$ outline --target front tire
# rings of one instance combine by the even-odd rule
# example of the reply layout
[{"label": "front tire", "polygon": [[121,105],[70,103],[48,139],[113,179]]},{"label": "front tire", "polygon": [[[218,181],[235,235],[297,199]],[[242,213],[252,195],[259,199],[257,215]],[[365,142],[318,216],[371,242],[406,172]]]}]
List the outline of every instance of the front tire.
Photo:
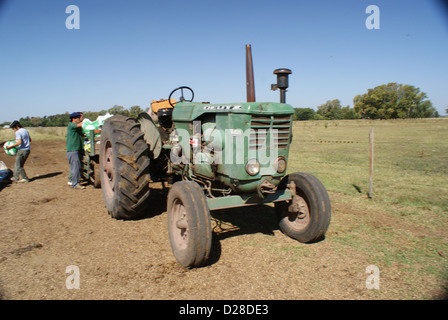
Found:
[{"label": "front tire", "polygon": [[297,172],[284,177],[279,186],[279,189],[287,189],[285,188],[295,189],[295,194],[293,194],[293,199],[289,202],[281,202],[275,203],[275,208],[279,223],[280,228],[286,235],[303,243],[312,243],[322,240],[329,226],[331,215],[331,206],[327,191],[323,185],[317,178],[310,174]]},{"label": "front tire", "polygon": [[143,133],[140,129],[140,125],[134,119],[120,115],[116,115],[106,120],[102,130],[100,149],[100,170],[101,184],[104,201],[108,212],[113,218],[120,219],[133,219],[145,213],[148,207],[148,199],[150,192],[149,184],[150,180],[149,168],[150,162],[148,147],[143,137]]},{"label": "front tire", "polygon": [[209,257],[211,248],[212,238],[211,219],[205,196],[203,192],[197,183],[190,181],[182,181],[174,183],[168,195],[168,206],[167,210],[168,216],[168,229],[170,241],[173,253],[177,261],[184,267],[199,267],[205,264]]}]

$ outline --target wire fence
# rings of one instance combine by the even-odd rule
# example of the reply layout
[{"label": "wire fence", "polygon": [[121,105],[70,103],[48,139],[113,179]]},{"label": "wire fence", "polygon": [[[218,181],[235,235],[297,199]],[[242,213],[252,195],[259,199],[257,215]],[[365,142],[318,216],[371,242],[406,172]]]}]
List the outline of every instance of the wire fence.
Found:
[{"label": "wire fence", "polygon": [[[396,185],[410,190],[414,188],[428,188],[438,192],[442,190],[448,191],[448,135],[448,121],[436,121],[437,127],[426,121],[420,122],[416,121],[408,122],[382,122],[380,128],[375,132],[374,147],[375,153],[373,162],[373,183],[378,187],[380,186],[390,191]],[[362,181],[364,188],[369,179],[369,127],[366,122],[351,123],[347,122],[336,125],[327,125],[307,124],[294,126],[294,137],[291,147],[290,160],[291,170],[308,170],[325,180],[329,181],[333,189],[346,188],[354,181]]]}]

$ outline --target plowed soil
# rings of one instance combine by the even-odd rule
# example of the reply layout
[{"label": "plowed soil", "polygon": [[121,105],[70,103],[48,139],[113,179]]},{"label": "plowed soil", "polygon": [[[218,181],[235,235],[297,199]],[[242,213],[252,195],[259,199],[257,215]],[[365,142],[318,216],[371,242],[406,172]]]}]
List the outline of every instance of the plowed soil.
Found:
[{"label": "plowed soil", "polygon": [[[73,190],[67,185],[68,167],[64,140],[32,142],[32,152],[24,168],[31,179],[31,183],[4,183],[0,185],[0,298],[5,299],[233,299],[267,299],[290,300],[315,299],[400,299],[406,296],[406,285],[401,283],[399,274],[389,270],[381,275],[382,290],[370,290],[366,288],[366,268],[370,263],[365,255],[346,247],[342,249],[325,240],[311,245],[300,244],[280,232],[271,206],[241,208],[213,213],[214,238],[212,255],[208,266],[195,269],[185,269],[176,262],[172,254],[167,231],[165,195],[156,190],[153,194],[151,214],[139,220],[125,221],[112,219],[105,211],[101,191],[86,183],[86,190]],[[72,272],[71,265],[79,269],[79,288],[70,288]],[[349,211],[336,201],[333,205],[333,219],[339,219],[340,215]],[[0,158],[10,168],[14,168],[14,157],[1,153]],[[330,228],[327,237],[337,236]],[[427,295],[432,296],[430,285]],[[337,195],[329,194],[334,199]]]}]

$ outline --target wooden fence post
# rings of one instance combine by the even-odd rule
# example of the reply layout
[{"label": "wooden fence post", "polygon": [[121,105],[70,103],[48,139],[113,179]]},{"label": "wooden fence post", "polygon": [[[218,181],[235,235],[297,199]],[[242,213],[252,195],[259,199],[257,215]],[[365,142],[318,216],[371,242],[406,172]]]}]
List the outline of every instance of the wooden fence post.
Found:
[{"label": "wooden fence post", "polygon": [[374,128],[370,128],[369,136],[370,154],[370,158],[369,177],[369,188],[368,197],[371,198],[372,198],[373,194],[373,178],[374,158]]}]

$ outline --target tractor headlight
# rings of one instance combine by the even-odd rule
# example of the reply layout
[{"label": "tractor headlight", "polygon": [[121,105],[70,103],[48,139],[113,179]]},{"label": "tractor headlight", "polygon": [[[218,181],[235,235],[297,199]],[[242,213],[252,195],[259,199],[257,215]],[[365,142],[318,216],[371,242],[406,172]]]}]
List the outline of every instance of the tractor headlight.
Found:
[{"label": "tractor headlight", "polygon": [[287,162],[286,164],[286,159],[283,157],[278,157],[274,162],[274,167],[278,173],[282,173],[286,170]]},{"label": "tractor headlight", "polygon": [[252,176],[254,176],[258,174],[260,170],[260,163],[255,159],[250,159],[247,163],[245,168],[247,173]]}]

